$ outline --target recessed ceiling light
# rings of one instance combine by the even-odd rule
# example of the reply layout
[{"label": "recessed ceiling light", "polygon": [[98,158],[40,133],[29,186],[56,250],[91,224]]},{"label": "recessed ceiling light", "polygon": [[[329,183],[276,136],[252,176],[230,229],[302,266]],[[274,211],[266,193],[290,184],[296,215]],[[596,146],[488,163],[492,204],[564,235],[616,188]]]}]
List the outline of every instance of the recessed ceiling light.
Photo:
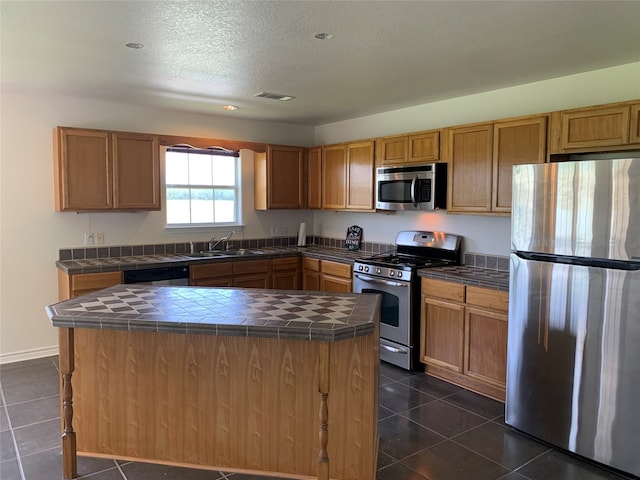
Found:
[{"label": "recessed ceiling light", "polygon": [[223,104],[222,109],[229,111],[234,111],[239,110],[239,107],[234,105],[224,105]]},{"label": "recessed ceiling light", "polygon": [[144,45],[140,43],[130,42],[131,43],[126,43],[125,46],[132,49],[141,49],[145,46]]},{"label": "recessed ceiling light", "polygon": [[333,38],[333,34],[323,32],[315,35],[315,37],[316,39],[325,40]]}]

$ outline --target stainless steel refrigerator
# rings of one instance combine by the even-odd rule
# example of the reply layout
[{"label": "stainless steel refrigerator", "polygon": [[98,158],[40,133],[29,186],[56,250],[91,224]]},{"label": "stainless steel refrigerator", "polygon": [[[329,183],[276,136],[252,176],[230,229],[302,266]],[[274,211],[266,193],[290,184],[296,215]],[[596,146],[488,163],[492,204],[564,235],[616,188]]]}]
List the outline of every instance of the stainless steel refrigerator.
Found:
[{"label": "stainless steel refrigerator", "polygon": [[515,166],[513,173],[512,238],[511,244],[506,412],[506,423],[516,428],[569,451],[629,473],[640,476],[640,158],[619,158]]}]

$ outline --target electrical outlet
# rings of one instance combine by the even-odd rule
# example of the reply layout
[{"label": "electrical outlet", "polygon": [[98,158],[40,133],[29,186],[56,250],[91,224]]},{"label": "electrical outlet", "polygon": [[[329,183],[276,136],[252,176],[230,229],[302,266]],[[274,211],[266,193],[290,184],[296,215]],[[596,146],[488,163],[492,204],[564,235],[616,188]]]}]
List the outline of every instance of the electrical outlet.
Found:
[{"label": "electrical outlet", "polygon": [[87,246],[91,246],[95,245],[95,234],[90,232],[86,232],[88,233],[84,233],[84,245]]},{"label": "electrical outlet", "polygon": [[272,227],[272,237],[283,237],[287,236],[287,227],[285,226],[274,227],[276,226]]},{"label": "electrical outlet", "polygon": [[96,245],[104,245],[104,232],[99,232],[95,234],[95,241]]}]

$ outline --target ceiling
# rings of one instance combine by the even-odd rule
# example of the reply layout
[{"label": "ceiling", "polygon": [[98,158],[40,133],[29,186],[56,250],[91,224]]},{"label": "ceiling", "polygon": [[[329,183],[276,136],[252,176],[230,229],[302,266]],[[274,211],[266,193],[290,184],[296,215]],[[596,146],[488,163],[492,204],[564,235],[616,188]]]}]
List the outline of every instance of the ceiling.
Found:
[{"label": "ceiling", "polygon": [[[0,1],[1,52],[0,69],[3,89],[65,94],[186,111],[308,125],[316,125],[618,65],[640,61],[640,1],[303,1],[299,0],[247,1]],[[295,96],[288,102],[254,97],[259,91]],[[333,38],[321,41],[314,36],[321,32],[333,34]],[[227,113],[220,108],[227,103],[241,108]],[[145,45],[139,50],[124,47],[129,41]]]}]

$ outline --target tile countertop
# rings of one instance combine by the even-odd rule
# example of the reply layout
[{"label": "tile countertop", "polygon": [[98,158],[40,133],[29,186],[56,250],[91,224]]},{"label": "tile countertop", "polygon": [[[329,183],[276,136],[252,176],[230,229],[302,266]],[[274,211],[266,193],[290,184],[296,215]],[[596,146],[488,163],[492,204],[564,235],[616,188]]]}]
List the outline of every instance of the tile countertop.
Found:
[{"label": "tile countertop", "polygon": [[117,285],[86,295],[47,306],[46,311],[54,327],[150,331],[157,332],[276,338],[331,342],[373,333],[379,316],[380,306],[380,295],[234,288],[208,288],[202,287]]},{"label": "tile countertop", "polygon": [[299,255],[329,260],[344,263],[353,264],[354,260],[360,257],[373,255],[373,252],[351,251],[346,249],[318,246],[310,246],[308,247],[268,247],[256,249],[265,252],[264,254],[240,256],[194,258],[184,254],[145,255],[135,256],[69,260],[57,260],[56,265],[59,269],[68,274],[93,273],[155,268],[161,267],[193,265],[218,262],[257,260],[288,256]]},{"label": "tile countertop", "polygon": [[482,268],[478,267],[460,266],[452,266],[450,267],[441,267],[422,269],[418,272],[419,276],[426,278],[431,278],[488,288],[491,288],[504,291],[508,291],[509,287],[509,272],[505,271]]}]

